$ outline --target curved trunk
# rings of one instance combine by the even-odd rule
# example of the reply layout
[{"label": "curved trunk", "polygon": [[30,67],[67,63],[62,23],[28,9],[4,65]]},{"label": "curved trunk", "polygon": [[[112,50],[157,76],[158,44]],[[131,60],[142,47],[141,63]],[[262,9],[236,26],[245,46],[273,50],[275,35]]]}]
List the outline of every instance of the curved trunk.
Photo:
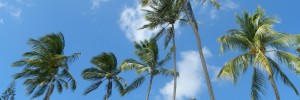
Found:
[{"label": "curved trunk", "polygon": [[172,96],[173,99],[171,100],[175,100],[176,99],[176,95],[177,81],[177,73],[176,58],[176,48],[175,39],[174,24],[172,24],[172,28],[173,32],[172,40],[174,51],[173,56],[174,56],[173,60],[174,70],[174,83],[173,94],[173,98]]},{"label": "curved trunk", "polygon": [[192,23],[193,23],[190,17],[189,15],[188,17],[188,11],[186,9],[185,5],[184,0],[181,0],[182,3],[181,3],[185,13],[187,16],[189,23],[193,30],[197,40],[198,50],[200,56],[203,69],[203,70],[205,77],[207,85],[210,95],[211,100],[215,100],[215,99],[212,87],[209,76],[207,68],[205,59],[203,54],[201,42],[201,39],[197,29],[196,26],[193,25]]},{"label": "curved trunk", "polygon": [[280,100],[280,96],[278,91],[273,77],[271,76],[269,76],[269,81],[271,82],[273,90],[276,96],[276,100]]},{"label": "curved trunk", "polygon": [[54,77],[53,74],[50,82],[50,86],[48,90],[46,96],[45,94],[44,100],[50,100],[50,96],[52,91],[53,91],[53,86],[54,82],[53,84],[54,80]]},{"label": "curved trunk", "polygon": [[149,97],[151,89],[153,79],[153,75],[151,75],[150,80],[150,81],[147,94],[146,99],[147,100],[149,100]]}]

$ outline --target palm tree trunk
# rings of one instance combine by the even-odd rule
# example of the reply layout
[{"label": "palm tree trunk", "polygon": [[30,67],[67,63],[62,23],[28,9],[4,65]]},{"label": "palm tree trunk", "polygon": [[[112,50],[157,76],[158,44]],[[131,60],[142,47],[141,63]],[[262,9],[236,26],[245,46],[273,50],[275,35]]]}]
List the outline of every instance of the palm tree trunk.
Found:
[{"label": "palm tree trunk", "polygon": [[199,36],[198,29],[191,23],[193,23],[190,17],[189,15],[188,17],[188,11],[186,9],[184,0],[181,0],[182,3],[181,3],[185,13],[188,19],[189,23],[193,30],[196,37],[198,46],[198,50],[200,57],[204,73],[206,81],[210,95],[211,100],[215,100],[215,99],[212,87],[210,80],[210,79],[207,68],[205,59],[203,53],[202,48],[200,34]]},{"label": "palm tree trunk", "polygon": [[269,76],[269,81],[271,82],[272,86],[273,89],[276,96],[276,100],[280,100],[280,96],[275,83],[274,80],[275,79],[271,76]]},{"label": "palm tree trunk", "polygon": [[110,84],[111,80],[109,78],[108,80],[107,91],[106,95],[105,100],[108,100],[109,95],[108,97],[110,89],[108,88],[110,88]]},{"label": "palm tree trunk", "polygon": [[46,96],[45,94],[44,100],[50,100],[50,96],[52,91],[53,91],[53,86],[54,82],[53,84],[54,80],[54,76],[52,74],[52,77],[50,81],[50,86],[48,90]]},{"label": "palm tree trunk", "polygon": [[147,100],[149,100],[149,97],[152,85],[153,77],[153,75],[151,75],[149,85],[147,94],[146,99]]},{"label": "palm tree trunk", "polygon": [[173,94],[173,98],[172,96],[173,99],[171,100],[175,100],[176,99],[176,95],[177,81],[177,73],[176,58],[176,48],[175,39],[174,24],[172,24],[173,35],[172,38],[172,42],[174,50],[174,51],[173,55],[174,53],[173,57],[174,56],[173,60],[174,70],[174,83]]}]

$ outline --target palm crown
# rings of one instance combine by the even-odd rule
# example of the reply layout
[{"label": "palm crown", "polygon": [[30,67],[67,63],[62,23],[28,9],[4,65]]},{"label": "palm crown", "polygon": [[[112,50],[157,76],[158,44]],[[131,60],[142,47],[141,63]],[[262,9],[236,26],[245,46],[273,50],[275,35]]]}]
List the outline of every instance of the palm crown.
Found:
[{"label": "palm crown", "polygon": [[40,38],[39,40],[31,39],[29,40],[28,44],[32,46],[33,50],[34,51],[26,52],[23,55],[24,59],[17,61],[12,65],[15,66],[20,66],[18,67],[24,66],[24,69],[19,73],[15,74],[15,79],[21,78],[25,78],[24,84],[26,87],[27,93],[30,94],[34,93],[35,94],[31,97],[34,98],[41,96],[47,89],[47,93],[45,96],[44,100],[49,100],[50,96],[53,91],[54,87],[56,87],[59,93],[61,93],[63,89],[63,87],[68,88],[70,84],[71,85],[71,89],[74,90],[76,89],[76,82],[73,76],[68,71],[69,67],[68,65],[72,62],[78,57],[79,53],[74,53],[73,55],[69,56],[65,56],[63,52],[65,46],[65,42],[64,37],[62,33],[55,34],[53,33]]},{"label": "palm crown", "polygon": [[169,60],[170,56],[171,53],[168,54],[165,59],[159,60],[159,52],[158,47],[156,43],[155,39],[152,38],[150,41],[145,40],[139,43],[135,42],[134,41],[134,45],[136,49],[135,54],[139,57],[142,62],[132,59],[126,59],[121,65],[121,69],[124,70],[131,70],[135,69],[138,74],[147,73],[144,75],[142,75],[138,78],[124,90],[127,92],[129,92],[133,90],[141,85],[145,79],[146,75],[150,75],[150,82],[148,90],[148,97],[149,95],[153,77],[160,74],[167,75],[174,75],[173,70],[162,68],[163,64],[164,64]]},{"label": "palm crown", "polygon": [[252,15],[246,12],[242,16],[236,15],[237,23],[240,29],[229,30],[229,34],[220,37],[218,40],[221,44],[221,48],[220,49],[221,53],[231,50],[238,50],[245,53],[232,59],[225,64],[219,74],[218,77],[226,76],[232,79],[235,84],[238,77],[249,68],[250,65],[252,65],[254,70],[252,81],[251,94],[251,98],[255,100],[260,99],[259,93],[264,93],[263,87],[265,86],[265,81],[266,79],[262,71],[267,73],[268,78],[271,83],[277,98],[280,99],[278,91],[274,81],[274,76],[280,76],[281,80],[288,86],[292,88],[298,96],[298,91],[294,85],[282,71],[274,58],[269,57],[267,54],[274,53],[275,59],[284,64],[293,71],[298,72],[300,71],[300,58],[299,58],[293,54],[286,52],[289,49],[294,45],[296,38],[290,35],[278,32],[272,29],[273,24],[277,22],[274,18],[266,16],[263,10],[259,7],[256,12]]},{"label": "palm crown", "polygon": [[86,95],[95,90],[105,81],[107,81],[107,92],[105,96],[104,97],[105,100],[108,100],[112,92],[112,88],[113,84],[114,83],[119,92],[123,95],[123,93],[124,89],[123,84],[126,85],[126,81],[121,77],[117,75],[121,72],[121,70],[117,68],[117,60],[114,54],[112,53],[105,53],[105,52],[101,54],[92,58],[91,61],[91,62],[95,67],[88,68],[82,71],[82,73],[83,79],[93,81],[95,82],[87,88],[84,93],[84,95]]}]

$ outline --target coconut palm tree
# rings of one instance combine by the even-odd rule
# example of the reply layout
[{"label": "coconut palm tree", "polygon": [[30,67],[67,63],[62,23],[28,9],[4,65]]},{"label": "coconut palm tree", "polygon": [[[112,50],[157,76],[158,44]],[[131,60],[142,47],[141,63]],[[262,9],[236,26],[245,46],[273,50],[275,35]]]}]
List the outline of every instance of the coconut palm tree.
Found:
[{"label": "coconut palm tree", "polygon": [[16,83],[13,81],[7,89],[3,92],[1,98],[0,96],[0,100],[16,100],[14,98],[16,94],[15,93],[15,87]]},{"label": "coconut palm tree", "polygon": [[154,77],[161,74],[166,75],[174,75],[173,70],[162,68],[163,64],[165,64],[168,60],[172,52],[168,53],[168,54],[165,59],[159,60],[159,50],[157,45],[155,39],[151,39],[150,41],[145,40],[145,41],[139,43],[135,42],[134,43],[135,48],[136,48],[135,54],[139,57],[142,62],[132,59],[126,59],[121,65],[121,69],[124,70],[136,70],[136,73],[139,74],[145,73],[145,74],[140,76],[139,78],[135,79],[133,83],[131,83],[127,88],[126,86],[125,92],[127,93],[135,89],[141,85],[144,81],[146,76],[150,75],[150,80],[147,93],[146,100],[150,99],[149,98],[150,93],[153,80]]},{"label": "coconut palm tree", "polygon": [[[171,48],[173,52],[173,54],[174,76],[178,76],[176,74],[177,70],[176,61],[176,52],[175,33],[175,25],[179,20],[184,21],[186,20],[180,18],[181,9],[180,1],[178,0],[171,0],[173,1],[167,0],[160,0],[158,1],[152,1],[154,2],[150,4],[151,10],[143,10],[146,12],[145,19],[150,22],[149,23],[143,26],[141,29],[148,29],[152,30],[155,29],[160,26],[163,26],[160,30],[158,34],[156,35],[156,39],[160,38],[161,36],[165,35],[165,39],[164,48],[165,50],[172,39],[172,46]],[[178,77],[174,77],[174,83],[173,98],[175,99],[176,94],[177,78]]]},{"label": "coconut palm tree", "polygon": [[60,94],[63,90],[64,86],[67,90],[70,84],[73,91],[76,89],[76,82],[74,78],[69,71],[69,67],[68,65],[72,62],[78,57],[80,53],[75,53],[69,56],[65,56],[63,51],[65,46],[65,42],[63,34],[61,33],[56,34],[52,33],[42,37],[37,40],[35,39],[29,39],[28,44],[34,49],[31,51],[23,53],[23,59],[13,63],[13,66],[18,67],[24,67],[22,72],[15,74],[14,79],[25,78],[24,85],[26,86],[26,90],[27,94],[33,94],[32,98],[38,97],[42,95],[47,91],[45,95],[44,100],[50,100],[50,96],[55,88],[55,86]]},{"label": "coconut palm tree", "polygon": [[[187,18],[187,22],[189,23],[193,30],[196,38],[197,39],[197,43],[199,55],[201,60],[202,66],[204,73],[206,81],[210,95],[211,100],[215,100],[215,99],[212,87],[209,76],[207,68],[206,63],[202,49],[202,45],[200,36],[198,31],[198,27],[197,23],[198,23],[194,15],[193,10],[191,6],[191,4],[189,0],[174,0],[178,2],[175,3],[179,3],[181,5],[183,12],[184,10],[185,15]],[[142,7],[143,6],[144,6],[152,4],[160,0],[141,0]],[[215,0],[210,0],[208,1],[216,7],[216,8],[220,8],[221,7],[219,3]],[[173,83],[175,84],[174,87],[175,87],[173,91],[173,100],[175,100],[176,94],[176,82]],[[202,4],[203,3],[207,2],[207,0],[202,0]]]},{"label": "coconut palm tree", "polygon": [[[293,54],[288,52],[287,53],[288,49],[295,49],[290,47],[296,44],[295,37],[293,40],[293,36],[275,31],[272,27],[277,21],[277,20],[271,17],[265,16],[264,10],[258,7],[257,11],[252,15],[245,11],[242,16],[236,15],[238,25],[240,29],[234,29],[227,31],[230,32],[226,35],[221,36],[218,40],[221,44],[220,51],[222,53],[226,51],[237,50],[244,53],[232,59],[225,64],[219,73],[217,77],[228,77],[233,80],[234,83],[236,83],[239,76],[247,70],[251,66],[254,71],[253,73],[251,91],[251,96],[252,100],[260,100],[260,93],[264,94],[265,93],[264,89],[267,79],[271,84],[277,99],[280,100],[280,96],[273,77],[279,76],[281,80],[287,86],[292,88],[298,96],[298,91],[294,85],[280,68],[279,62],[286,65],[290,69],[298,73],[300,70],[300,58]],[[269,57],[273,52],[275,57],[275,58]]]},{"label": "coconut palm tree", "polygon": [[112,93],[112,89],[113,83],[115,86],[121,94],[122,96],[123,94],[124,89],[123,85],[126,85],[126,81],[121,77],[117,75],[121,72],[121,70],[117,68],[117,60],[114,54],[112,53],[107,53],[105,52],[101,54],[92,58],[91,61],[91,62],[95,67],[88,68],[82,71],[82,76],[84,80],[94,81],[94,83],[87,88],[84,92],[83,94],[86,95],[95,90],[105,81],[107,81],[107,91],[104,97],[104,100],[108,100]]}]

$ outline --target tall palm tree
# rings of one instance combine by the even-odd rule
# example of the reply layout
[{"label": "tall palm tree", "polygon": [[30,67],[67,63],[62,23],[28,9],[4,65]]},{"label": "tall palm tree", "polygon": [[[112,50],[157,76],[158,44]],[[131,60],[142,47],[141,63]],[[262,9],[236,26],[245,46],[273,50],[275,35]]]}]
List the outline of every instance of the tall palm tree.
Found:
[{"label": "tall palm tree", "polygon": [[[199,36],[197,21],[194,15],[193,10],[191,6],[191,4],[189,0],[178,0],[181,6],[187,18],[188,23],[189,23],[193,30],[196,38],[197,39],[197,43],[199,55],[201,60],[202,66],[204,73],[206,81],[210,95],[211,100],[215,100],[215,99],[211,83],[208,72],[207,68],[206,63],[202,49],[202,45],[200,35]],[[141,0],[142,7],[153,3],[159,0]],[[215,0],[209,0],[209,2],[215,6],[215,7],[219,9],[222,6]],[[175,100],[176,90],[174,87],[174,89],[173,100]],[[207,0],[202,0],[202,4],[203,3],[207,2]],[[175,87],[177,86],[173,86]]]},{"label": "tall palm tree", "polygon": [[[156,35],[156,39],[160,38],[161,36],[165,35],[165,39],[164,48],[165,48],[165,50],[172,39],[172,44],[171,51],[173,51],[173,54],[174,76],[178,76],[175,74],[177,73],[176,58],[176,52],[175,33],[175,28],[174,26],[176,22],[180,20],[185,21],[185,20],[180,18],[181,9],[180,1],[178,0],[171,0],[173,1],[167,0],[161,0],[157,1],[152,1],[154,2],[149,5],[152,9],[150,10],[144,10],[146,13],[145,19],[150,22],[141,28],[142,29],[146,28],[151,30],[155,29],[160,26],[163,26],[160,30],[158,34]],[[173,100],[175,99],[176,95],[177,77],[174,77]]]},{"label": "tall palm tree", "polygon": [[139,57],[142,62],[132,59],[127,59],[122,63],[121,68],[123,70],[136,70],[137,74],[147,73],[144,75],[142,75],[138,78],[130,85],[125,89],[125,92],[129,92],[138,87],[144,82],[146,76],[150,75],[150,80],[147,93],[146,100],[150,99],[149,98],[150,93],[153,80],[154,77],[161,74],[166,75],[174,75],[173,70],[162,68],[163,64],[165,64],[168,60],[172,52],[168,53],[168,54],[165,59],[159,60],[159,50],[155,40],[153,39],[152,39],[149,41],[145,40],[145,41],[139,43],[135,42],[134,41],[134,45],[136,49],[135,54]]},{"label": "tall palm tree", "polygon": [[91,62],[95,67],[88,68],[82,71],[82,76],[84,80],[94,81],[94,83],[87,88],[84,92],[83,94],[86,95],[95,90],[105,81],[107,81],[107,91],[105,97],[104,95],[104,100],[108,100],[112,93],[112,87],[114,83],[115,85],[115,86],[121,94],[122,96],[123,94],[124,89],[123,85],[126,85],[126,81],[121,77],[117,75],[121,72],[121,70],[117,68],[117,60],[114,54],[112,53],[107,53],[105,52],[101,54],[92,58],[91,61]]},{"label": "tall palm tree", "polygon": [[[275,61],[277,60],[292,70],[299,73],[300,60],[297,56],[291,53],[287,52],[292,46],[296,44],[294,36],[278,32],[272,29],[273,24],[274,24],[278,21],[271,17],[265,16],[264,10],[258,7],[257,11],[252,15],[245,11],[242,16],[236,15],[238,25],[240,29],[236,29],[228,30],[229,34],[220,37],[218,40],[221,44],[220,51],[222,53],[226,51],[234,50],[238,50],[244,53],[232,59],[225,64],[221,70],[218,76],[219,78],[226,76],[232,79],[235,84],[239,76],[247,70],[251,66],[254,71],[253,73],[251,91],[251,96],[252,100],[256,100],[260,99],[260,93],[265,94],[264,88],[266,84],[265,83],[267,79],[271,84],[277,99],[280,100],[280,96],[273,77],[279,76],[280,78],[287,86],[292,88],[298,96],[298,91],[294,85],[285,74],[281,69],[279,64]],[[275,59],[269,56],[270,53],[274,53]],[[264,76],[267,75],[267,77]]]},{"label": "tall palm tree", "polygon": [[16,94],[15,93],[15,89],[16,83],[13,81],[10,85],[2,94],[0,98],[0,100],[16,100],[14,98]]},{"label": "tall palm tree", "polygon": [[44,100],[50,100],[50,97],[56,85],[56,87],[59,93],[61,93],[64,86],[67,90],[70,84],[73,91],[76,89],[76,82],[74,78],[69,71],[69,67],[68,65],[72,62],[78,57],[80,53],[75,53],[69,56],[65,56],[63,51],[65,46],[65,42],[63,34],[61,33],[56,34],[52,33],[42,37],[37,40],[35,39],[30,39],[28,43],[34,49],[31,51],[23,53],[23,59],[13,63],[13,66],[18,67],[24,67],[22,72],[15,74],[14,79],[25,78],[24,84],[26,87],[26,91],[29,95],[33,93],[32,99],[38,97],[42,95],[47,91],[45,95]]}]

